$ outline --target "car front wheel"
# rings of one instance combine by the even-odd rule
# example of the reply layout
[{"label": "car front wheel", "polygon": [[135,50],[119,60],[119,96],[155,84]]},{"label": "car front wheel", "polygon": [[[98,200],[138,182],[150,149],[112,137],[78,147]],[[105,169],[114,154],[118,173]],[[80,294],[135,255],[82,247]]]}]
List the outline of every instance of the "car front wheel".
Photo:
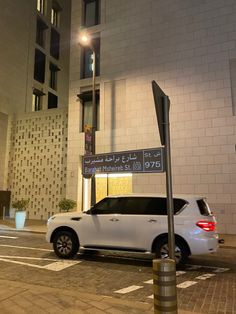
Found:
[{"label": "car front wheel", "polygon": [[71,258],[75,255],[76,255],[79,249],[79,242],[77,238],[72,232],[68,231],[65,230],[65,231],[62,230],[57,232],[53,239],[53,248],[56,255],[61,258],[67,259]]},{"label": "car front wheel", "polygon": [[[188,255],[188,251],[185,244],[177,240],[175,243],[175,258],[176,264],[183,264],[187,261]],[[155,251],[157,259],[158,258],[164,259],[169,258],[169,254],[168,239],[166,238],[162,238],[158,243]]]}]

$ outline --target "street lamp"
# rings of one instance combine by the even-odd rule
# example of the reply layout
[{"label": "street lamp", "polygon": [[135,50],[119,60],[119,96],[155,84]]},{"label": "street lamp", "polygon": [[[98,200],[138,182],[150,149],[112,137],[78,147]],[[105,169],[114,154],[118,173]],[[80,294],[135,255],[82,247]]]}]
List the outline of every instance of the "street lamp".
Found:
[{"label": "street lamp", "polygon": [[[87,34],[82,34],[79,38],[79,42],[81,46],[90,48],[92,52],[92,57],[93,61],[92,66],[92,74],[93,72],[92,79],[92,128],[91,149],[91,154],[95,156],[96,150],[95,151],[96,144],[96,139],[95,135],[97,123],[97,116],[96,95],[95,85],[96,69],[96,51],[94,46],[92,42],[92,37]],[[95,177],[95,173],[91,178],[91,205],[94,205],[96,202],[96,192]]]}]

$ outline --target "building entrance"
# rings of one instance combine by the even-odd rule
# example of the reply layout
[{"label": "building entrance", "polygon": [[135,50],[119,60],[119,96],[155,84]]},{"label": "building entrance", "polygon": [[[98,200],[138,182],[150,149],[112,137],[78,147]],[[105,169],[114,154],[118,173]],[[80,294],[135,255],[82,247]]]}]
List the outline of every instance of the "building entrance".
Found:
[{"label": "building entrance", "polygon": [[132,192],[132,174],[128,173],[127,174],[123,173],[125,174],[106,174],[96,175],[96,202],[97,202],[108,195],[127,194],[133,193]]}]

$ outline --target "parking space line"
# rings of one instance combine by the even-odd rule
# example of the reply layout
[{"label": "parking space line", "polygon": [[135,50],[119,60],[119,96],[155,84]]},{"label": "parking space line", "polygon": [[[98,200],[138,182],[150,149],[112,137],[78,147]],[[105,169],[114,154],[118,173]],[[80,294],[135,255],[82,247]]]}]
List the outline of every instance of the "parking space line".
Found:
[{"label": "parking space line", "polygon": [[207,273],[208,274],[204,274],[200,276],[195,277],[195,279],[204,280],[208,279],[214,276],[215,276],[215,274],[211,274]]},{"label": "parking space line", "polygon": [[177,289],[178,288],[184,289],[194,285],[198,283],[195,281],[185,281],[177,285]]},{"label": "parking space line", "polygon": [[142,283],[150,284],[153,284],[153,279],[149,279],[151,280],[148,280]]},{"label": "parking space line", "polygon": [[53,250],[47,249],[38,248],[26,247],[16,246],[12,245],[8,245],[0,244],[0,247],[7,247],[21,249],[35,250],[49,252],[53,252]]},{"label": "parking space line", "polygon": [[218,268],[214,270],[213,271],[213,272],[218,273],[220,273],[225,272],[231,270],[228,268]]},{"label": "parking space line", "polygon": [[186,273],[186,271],[176,271],[176,276],[178,276],[182,275]]},{"label": "parking space line", "polygon": [[13,239],[18,239],[18,237],[6,236],[1,236],[0,234],[0,238]]},{"label": "parking space line", "polygon": [[[55,259],[41,258],[32,257],[12,256],[4,256],[0,255],[0,261],[27,266],[40,269],[44,269],[54,271],[60,271],[71,266],[81,263],[81,261],[67,261],[65,260],[59,261]],[[28,263],[20,261],[18,261],[23,259],[24,260],[50,261],[53,263],[51,263],[43,266],[35,264]],[[18,260],[13,260],[16,259]]]},{"label": "parking space line", "polygon": [[139,286],[133,285],[128,287],[115,291],[115,293],[124,294],[135,291],[136,290],[143,288],[143,286]]}]

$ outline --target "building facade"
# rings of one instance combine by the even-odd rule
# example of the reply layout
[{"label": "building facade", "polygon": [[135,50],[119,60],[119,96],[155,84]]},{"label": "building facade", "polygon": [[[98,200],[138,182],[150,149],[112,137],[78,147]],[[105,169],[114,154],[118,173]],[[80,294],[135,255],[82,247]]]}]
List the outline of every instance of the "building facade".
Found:
[{"label": "building facade", "polygon": [[[66,197],[66,176],[67,136],[69,73],[69,60],[70,18],[71,10],[70,1],[55,0],[13,1],[9,0],[5,1],[1,0],[0,37],[3,43],[1,51],[0,66],[0,124],[1,128],[0,143],[0,191],[11,191],[11,200],[26,198],[30,200],[27,212],[29,219],[47,219],[50,215],[58,210],[58,203],[62,197]],[[6,216],[12,213],[5,212]]]},{"label": "building facade", "polygon": [[[218,230],[222,233],[236,233],[236,40],[236,4],[234,0],[211,0],[207,1],[181,0],[77,0],[72,2],[70,75],[67,174],[67,195],[77,200],[80,208],[86,207],[85,203],[87,183],[83,178],[81,168],[81,157],[84,153],[84,127],[91,122],[91,110],[92,70],[91,49],[79,46],[79,35],[86,31],[91,37],[98,56],[97,63],[96,91],[99,96],[97,109],[96,153],[113,152],[156,147],[161,147],[150,81],[155,80],[169,97],[171,104],[170,110],[173,190],[174,193],[205,195],[218,220]],[[109,193],[148,192],[165,193],[165,173],[161,174],[134,174],[127,176],[111,176],[97,177],[97,199]]]}]

